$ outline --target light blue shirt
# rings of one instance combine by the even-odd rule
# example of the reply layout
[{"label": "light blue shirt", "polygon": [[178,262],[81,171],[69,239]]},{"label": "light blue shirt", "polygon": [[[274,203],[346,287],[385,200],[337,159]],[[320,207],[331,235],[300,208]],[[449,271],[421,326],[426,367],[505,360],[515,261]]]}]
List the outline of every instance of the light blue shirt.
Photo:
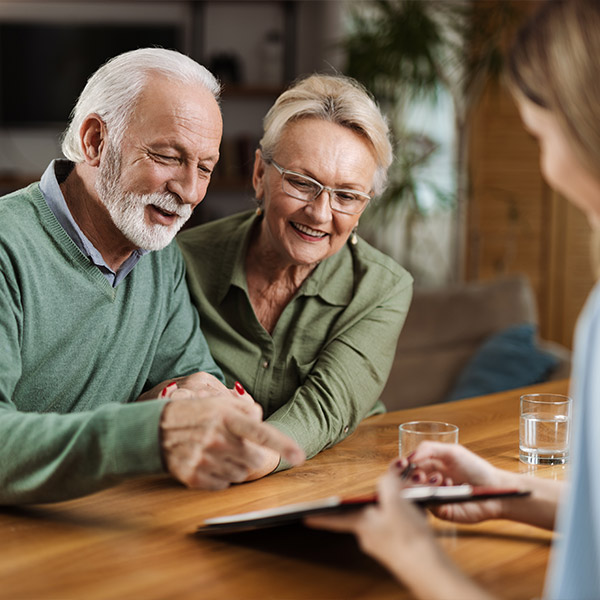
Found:
[{"label": "light blue shirt", "polygon": [[600,596],[600,284],[597,284],[588,299],[577,326],[576,332],[571,394],[573,398],[574,420],[571,448],[572,461],[570,486],[564,502],[559,511],[557,529],[559,533],[554,546],[547,577],[546,596],[554,600],[598,600]]},{"label": "light blue shirt", "polygon": [[100,253],[82,231],[73,218],[59,185],[65,180],[74,167],[74,163],[64,159],[56,159],[51,162],[42,176],[40,183],[40,189],[46,202],[60,224],[78,248],[93,264],[97,266],[113,287],[117,286],[131,271],[143,255],[148,253],[148,250],[136,249],[131,255],[121,266],[117,272],[113,271],[106,263]]}]

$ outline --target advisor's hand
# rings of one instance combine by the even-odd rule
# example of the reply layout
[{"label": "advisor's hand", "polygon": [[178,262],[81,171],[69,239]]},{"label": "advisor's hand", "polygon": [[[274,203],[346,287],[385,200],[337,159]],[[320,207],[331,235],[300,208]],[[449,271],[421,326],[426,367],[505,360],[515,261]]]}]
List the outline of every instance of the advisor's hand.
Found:
[{"label": "advisor's hand", "polygon": [[[456,484],[469,484],[477,486],[508,487],[518,487],[520,482],[515,474],[496,468],[488,462],[460,445],[426,441],[420,444],[412,455],[408,458],[415,467],[415,475],[421,482],[430,484],[443,483],[447,485]],[[441,505],[431,509],[440,518],[462,523],[474,523],[503,516],[505,499],[492,499],[484,501],[470,502]]]},{"label": "advisor's hand", "polygon": [[[398,472],[391,470],[381,478],[378,485],[378,503],[360,510],[334,515],[315,516],[306,519],[306,524],[312,527],[355,534],[363,551],[384,564],[400,578],[404,579],[403,565],[410,569],[416,549],[437,553],[437,547],[423,511],[401,497],[401,493],[405,485],[398,476]],[[424,555],[422,561],[427,562]]]}]

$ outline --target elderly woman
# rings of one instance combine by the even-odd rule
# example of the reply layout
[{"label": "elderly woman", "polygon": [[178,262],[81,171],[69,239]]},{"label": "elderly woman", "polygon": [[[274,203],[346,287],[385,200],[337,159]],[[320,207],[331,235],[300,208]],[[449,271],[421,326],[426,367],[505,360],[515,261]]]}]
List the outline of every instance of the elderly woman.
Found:
[{"label": "elderly woman", "polygon": [[[223,371],[229,386],[238,380],[263,408],[265,419],[297,441],[309,457],[347,437],[365,417],[385,410],[378,399],[388,376],[398,339],[412,296],[412,278],[403,268],[356,236],[359,218],[373,197],[383,190],[392,154],[386,123],[374,101],[358,83],[346,77],[313,75],[285,90],[265,117],[263,136],[256,154],[252,180],[258,208],[185,231],[177,237],[187,264],[189,289],[202,318],[202,328],[215,359]],[[251,479],[289,466],[273,452]]]}]

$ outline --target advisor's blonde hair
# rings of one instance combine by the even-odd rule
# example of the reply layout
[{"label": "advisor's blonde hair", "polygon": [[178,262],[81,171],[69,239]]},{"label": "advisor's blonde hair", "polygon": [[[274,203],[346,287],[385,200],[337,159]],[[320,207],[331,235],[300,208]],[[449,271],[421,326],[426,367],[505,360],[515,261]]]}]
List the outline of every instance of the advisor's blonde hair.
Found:
[{"label": "advisor's blonde hair", "polygon": [[[520,30],[509,55],[508,68],[509,83],[515,96],[521,96],[550,111],[557,120],[561,130],[580,163],[600,180],[600,0],[546,0],[543,6]],[[595,232],[592,241],[592,250],[594,270],[600,277],[600,233]]]}]

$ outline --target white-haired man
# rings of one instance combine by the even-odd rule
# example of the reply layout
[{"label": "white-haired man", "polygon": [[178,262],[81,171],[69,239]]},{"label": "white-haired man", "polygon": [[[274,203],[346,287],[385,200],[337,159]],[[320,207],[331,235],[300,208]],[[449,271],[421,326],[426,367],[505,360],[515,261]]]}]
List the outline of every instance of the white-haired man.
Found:
[{"label": "white-haired man", "polygon": [[211,357],[186,289],[183,262],[176,245],[169,243],[204,195],[217,159],[223,124],[218,104],[219,84],[207,70],[180,53],[161,49],[141,49],[113,58],[90,78],[79,99],[62,143],[66,160],[53,161],[39,182],[0,199],[0,440],[0,504],[58,501],[89,493],[133,476],[167,471],[190,487],[221,488],[244,479],[261,461],[265,447],[277,450],[298,463],[304,458],[296,444],[262,421],[260,411],[247,395],[226,390],[221,373]]}]

